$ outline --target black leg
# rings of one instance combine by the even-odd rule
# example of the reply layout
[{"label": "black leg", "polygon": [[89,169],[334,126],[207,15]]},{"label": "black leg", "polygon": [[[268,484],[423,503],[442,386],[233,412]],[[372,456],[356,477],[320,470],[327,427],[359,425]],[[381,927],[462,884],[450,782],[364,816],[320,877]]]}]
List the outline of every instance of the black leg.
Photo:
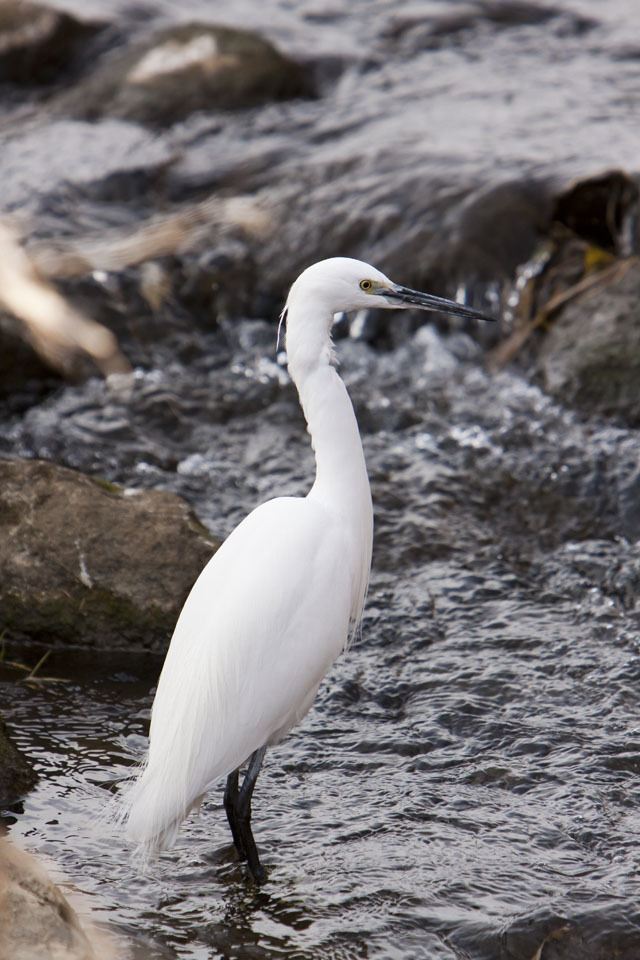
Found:
[{"label": "black leg", "polygon": [[251,828],[251,801],[254,788],[266,751],[266,747],[262,747],[253,754],[250,760],[248,769],[241,788],[237,797],[235,812],[237,818],[236,823],[249,868],[255,882],[259,885],[266,881],[266,873],[260,862],[255,842]]},{"label": "black leg", "polygon": [[260,862],[251,827],[251,798],[267,747],[262,747],[251,756],[246,774],[240,789],[238,787],[239,770],[235,770],[228,776],[224,794],[224,805],[236,849],[240,858],[248,861],[248,866],[255,882],[259,885],[266,880],[266,873]]},{"label": "black leg", "polygon": [[239,794],[238,783],[239,770],[237,769],[228,775],[224,793],[224,805],[227,817],[232,834],[234,844],[239,855],[242,860],[246,859],[246,854],[244,850],[238,826],[236,808]]}]

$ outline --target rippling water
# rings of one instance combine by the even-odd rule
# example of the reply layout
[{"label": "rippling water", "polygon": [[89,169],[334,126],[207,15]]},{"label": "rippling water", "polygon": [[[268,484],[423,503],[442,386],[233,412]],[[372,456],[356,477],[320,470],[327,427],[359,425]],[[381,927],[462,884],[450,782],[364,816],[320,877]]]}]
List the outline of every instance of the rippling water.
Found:
[{"label": "rippling water", "polygon": [[[268,757],[254,803],[255,830],[272,879],[260,892],[248,885],[232,852],[219,793],[184,830],[177,848],[142,877],[129,862],[120,841],[93,829],[109,785],[142,749],[158,658],[130,656],[102,663],[93,655],[56,655],[49,672],[70,675],[70,684],[33,693],[3,681],[7,712],[45,774],[11,831],[31,848],[49,853],[108,921],[189,957],[414,957],[531,958],[549,934],[563,957],[636,956],[640,945],[637,933],[640,739],[639,550],[621,534],[625,458],[640,461],[640,438],[633,431],[576,418],[512,374],[489,377],[471,360],[456,359],[476,348],[462,334],[443,339],[424,328],[393,358],[351,341],[342,342],[343,374],[351,386],[363,426],[378,521],[374,570],[361,639],[335,667],[304,723]],[[208,521],[228,507],[223,526],[270,492],[304,490],[311,466],[303,425],[276,363],[257,371],[258,346],[217,374],[220,388],[242,395],[241,413],[220,424],[190,415],[192,431],[165,443],[166,464],[139,460],[144,442],[155,448],[153,416],[159,396],[179,419],[211,375],[138,375],[130,395],[116,398],[102,382],[66,391],[26,416],[12,436],[34,452],[71,438],[79,464],[107,474],[119,449],[118,478],[172,487],[188,494]],[[100,445],[79,444],[82,435],[100,437]]]},{"label": "rippling water", "polygon": [[[140,957],[428,960],[634,960],[639,956],[640,764],[640,435],[618,424],[577,417],[514,373],[485,374],[477,345],[461,332],[444,337],[425,327],[386,354],[348,338],[338,350],[363,433],[376,511],[375,567],[360,640],[334,668],[308,717],[268,758],[253,801],[256,837],[272,879],[262,890],[251,887],[234,857],[219,792],[183,830],[176,849],[143,875],[100,818],[110,789],[144,748],[152,690],[162,662],[152,655],[54,652],[46,669],[67,682],[29,691],[4,667],[0,676],[3,711],[42,773],[40,785],[27,798],[10,831],[25,847],[51,855],[70,884],[85,892],[99,917],[131,937],[133,956]],[[265,108],[217,125],[196,118],[144,145],[160,163],[172,150],[178,158],[168,183],[197,187],[234,177],[288,212],[263,254],[265,261],[308,256],[306,250],[355,253],[414,270],[442,210],[464,189],[517,175],[589,176],[605,165],[637,169],[640,30],[630,1],[557,3],[558,17],[507,29],[485,18],[441,42],[420,32],[413,5],[366,1],[340,7],[240,0],[223,11],[205,1],[189,5],[188,15],[250,23],[295,55],[315,61],[326,99]],[[309,488],[313,462],[296,397],[275,350],[273,325],[248,321],[208,334],[193,331],[189,361],[170,338],[148,346],[148,362],[130,378],[68,386],[2,425],[0,452],[51,459],[133,486],[156,486],[185,495],[215,534],[224,535],[257,503],[275,494],[302,494]],[[69,124],[84,144],[77,163],[136,162],[143,136],[132,127],[105,152],[103,139],[117,128]],[[25,163],[8,183],[7,196],[36,205],[39,190],[54,191],[68,173],[67,159],[47,155],[47,174]],[[71,191],[51,214],[100,227],[105,209]],[[31,129],[14,133],[4,164],[41,142]],[[127,19],[130,5],[100,0],[81,11]],[[445,16],[465,5],[425,3],[419,12]],[[154,5],[160,20],[188,16],[168,1]],[[316,212],[335,210],[335,232]],[[40,651],[8,651],[36,662]],[[408,195],[416,218],[404,223]]]}]

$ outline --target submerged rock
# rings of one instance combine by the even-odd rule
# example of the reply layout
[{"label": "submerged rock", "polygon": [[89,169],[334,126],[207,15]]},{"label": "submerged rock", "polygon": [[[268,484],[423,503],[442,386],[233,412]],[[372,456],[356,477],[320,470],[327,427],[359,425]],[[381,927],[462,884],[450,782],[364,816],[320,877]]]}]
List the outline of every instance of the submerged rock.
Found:
[{"label": "submerged rock", "polygon": [[301,96],[310,92],[301,67],[281,54],[269,43],[254,33],[220,26],[195,23],[175,26],[159,31],[149,40],[108,58],[88,80],[62,101],[62,105],[81,118],[93,120],[103,116],[114,116],[154,127],[166,127],[199,110],[234,110]]},{"label": "submerged rock", "polygon": [[184,600],[195,579],[218,545],[202,526],[184,500],[172,494],[156,491],[126,490],[45,461],[0,461],[0,605],[3,629],[47,641],[60,641],[111,648],[135,643],[146,648],[162,649],[167,643]]},{"label": "submerged rock", "polygon": [[620,907],[612,896],[612,901],[568,918],[551,906],[542,908],[513,920],[501,934],[499,948],[494,955],[502,960],[515,960],[544,957],[544,960],[568,960],[573,957],[582,960],[609,960],[614,957],[618,960],[635,960],[638,954],[639,941],[638,928],[638,910],[630,904],[626,916],[620,914]]},{"label": "submerged rock", "polygon": [[0,808],[11,806],[32,788],[39,779],[31,763],[18,749],[14,744],[4,721],[0,717]]}]

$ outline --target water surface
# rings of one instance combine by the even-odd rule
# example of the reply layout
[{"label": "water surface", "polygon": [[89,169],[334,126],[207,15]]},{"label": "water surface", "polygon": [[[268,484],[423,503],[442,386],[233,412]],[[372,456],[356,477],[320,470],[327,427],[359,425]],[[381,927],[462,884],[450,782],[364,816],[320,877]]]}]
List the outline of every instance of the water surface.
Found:
[{"label": "water surface", "polygon": [[[218,791],[183,829],[178,845],[145,874],[132,862],[119,836],[100,822],[110,790],[142,753],[160,657],[139,653],[53,652],[45,670],[67,681],[29,690],[5,667],[0,675],[2,709],[42,776],[10,828],[16,842],[52,858],[68,883],[82,891],[104,923],[137,939],[137,957],[220,958],[495,960],[546,960],[634,960],[640,955],[638,862],[640,769],[640,535],[639,432],[565,410],[516,373],[486,374],[476,342],[463,333],[401,328],[387,353],[354,339],[340,340],[338,352],[363,433],[376,513],[375,565],[360,639],[330,673],[304,723],[268,757],[254,799],[255,832],[271,882],[256,891],[234,857]],[[512,177],[569,179],[617,166],[637,172],[640,27],[631,0],[576,0],[515,26],[479,15],[462,32],[434,33],[409,3],[357,2],[344,6],[245,0],[221,8],[201,1],[184,8],[169,1],[153,5],[157,23],[195,17],[252,26],[316,69],[322,97],[221,118],[197,117],[155,136],[111,119],[94,126],[41,113],[3,130],[4,204],[34,212],[41,235],[99,233],[110,224],[136,224],[159,200],[153,191],[105,200],[100,185],[115,171],[168,167],[163,204],[215,188],[254,192],[273,214],[275,228],[258,253],[258,266],[285,273],[321,254],[364,254],[406,283],[455,225],[446,214],[470,193]],[[2,422],[0,453],[50,459],[126,485],[166,488],[186,497],[215,535],[225,536],[251,508],[271,495],[306,493],[314,464],[296,398],[275,348],[275,306],[256,319],[199,331],[177,325],[149,344],[131,380],[66,385]],[[75,3],[57,5],[114,19],[136,32],[146,20],[122,2]],[[469,5],[425,3],[418,12],[441,19]],[[36,663],[40,650],[10,648],[7,654]]]}]

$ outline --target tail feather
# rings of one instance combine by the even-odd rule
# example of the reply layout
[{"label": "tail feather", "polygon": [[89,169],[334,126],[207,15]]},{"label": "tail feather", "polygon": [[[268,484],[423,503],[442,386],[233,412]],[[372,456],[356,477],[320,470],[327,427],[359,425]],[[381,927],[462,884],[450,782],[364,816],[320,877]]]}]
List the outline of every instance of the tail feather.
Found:
[{"label": "tail feather", "polygon": [[125,825],[125,838],[136,847],[136,854],[146,860],[151,859],[161,851],[169,848],[174,844],[180,827],[193,805],[189,804],[179,783],[168,783],[165,777],[159,776],[150,766],[144,766],[138,777],[125,788],[119,803],[118,820]]}]

